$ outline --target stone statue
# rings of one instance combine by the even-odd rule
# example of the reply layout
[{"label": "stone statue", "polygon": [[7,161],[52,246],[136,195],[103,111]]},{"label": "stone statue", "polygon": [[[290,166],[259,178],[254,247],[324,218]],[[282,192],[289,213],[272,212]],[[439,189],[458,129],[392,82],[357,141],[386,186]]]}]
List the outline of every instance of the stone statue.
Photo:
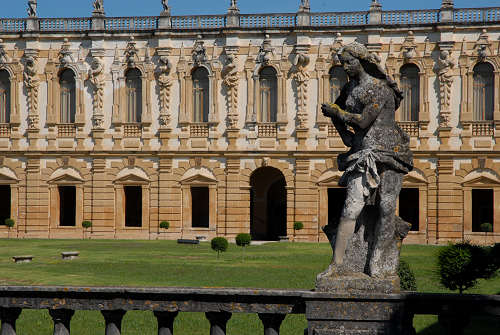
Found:
[{"label": "stone statue", "polygon": [[440,88],[440,102],[441,106],[440,121],[440,126],[445,127],[449,127],[449,117],[451,113],[450,109],[451,97],[451,90],[453,82],[453,76],[451,70],[455,65],[454,61],[449,57],[449,52],[446,50],[442,50],[440,54],[437,64],[437,72],[439,80]]},{"label": "stone statue", "polygon": [[173,83],[173,79],[169,75],[171,68],[171,64],[167,56],[161,56],[159,59],[159,64],[158,68],[157,75],[158,84],[160,92],[159,96],[160,102],[160,113],[159,120],[160,126],[164,128],[169,126],[170,121],[171,117],[169,112],[170,98],[170,93],[171,87]]},{"label": "stone statue", "polygon": [[163,11],[165,11],[165,12],[169,10],[168,1],[169,0],[161,0],[162,5],[163,7]]},{"label": "stone statue", "polygon": [[29,0],[28,3],[28,10],[27,8],[28,16],[31,17],[37,17],[37,0]]},{"label": "stone statue", "polygon": [[104,116],[103,112],[104,96],[105,79],[104,74],[104,66],[102,61],[98,57],[94,57],[92,61],[88,79],[94,86],[93,93],[93,103],[94,111],[92,119],[93,125],[96,129],[102,129],[104,125]]},{"label": "stone statue", "polygon": [[37,67],[36,58],[30,55],[26,56],[26,60],[25,71],[23,75],[28,97],[27,101],[28,109],[28,129],[38,129],[39,116],[38,115],[38,104],[39,80],[37,74]]},{"label": "stone statue", "polygon": [[409,136],[401,130],[395,121],[395,112],[398,108],[403,97],[395,82],[388,76],[379,64],[379,59],[369,52],[365,46],[354,41],[340,49],[338,55],[340,61],[349,77],[349,82],[343,87],[340,95],[334,104],[322,104],[322,111],[325,116],[330,117],[345,145],[351,148],[348,152],[338,156],[338,168],[344,173],[338,184],[346,187],[346,198],[338,227],[326,226],[324,230],[330,240],[334,251],[332,263],[326,271],[318,276],[316,286],[318,290],[333,291],[368,291],[388,293],[399,290],[399,280],[397,276],[397,268],[399,261],[399,247],[401,240],[408,232],[411,226],[395,215],[396,203],[401,188],[403,176],[413,168],[413,157],[409,147]]},{"label": "stone statue", "polygon": [[223,79],[223,83],[226,87],[228,92],[227,98],[228,102],[228,125],[230,129],[234,129],[237,127],[238,119],[238,112],[237,108],[238,102],[238,89],[239,77],[235,60],[235,56],[229,53],[226,58],[226,63],[222,70],[221,74]]},{"label": "stone statue", "polygon": [[105,14],[103,0],[94,0],[93,5],[94,8],[93,15],[100,16],[104,16]]}]

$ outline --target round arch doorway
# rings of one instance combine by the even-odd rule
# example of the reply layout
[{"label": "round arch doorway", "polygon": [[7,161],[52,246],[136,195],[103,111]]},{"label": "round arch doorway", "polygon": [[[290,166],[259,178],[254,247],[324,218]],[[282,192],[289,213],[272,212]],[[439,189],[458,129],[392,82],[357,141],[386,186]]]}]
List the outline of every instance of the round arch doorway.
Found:
[{"label": "round arch doorway", "polygon": [[253,240],[279,240],[279,236],[287,236],[287,205],[286,180],[280,170],[270,167],[261,167],[253,172],[250,179],[251,192],[250,207],[250,232]]}]

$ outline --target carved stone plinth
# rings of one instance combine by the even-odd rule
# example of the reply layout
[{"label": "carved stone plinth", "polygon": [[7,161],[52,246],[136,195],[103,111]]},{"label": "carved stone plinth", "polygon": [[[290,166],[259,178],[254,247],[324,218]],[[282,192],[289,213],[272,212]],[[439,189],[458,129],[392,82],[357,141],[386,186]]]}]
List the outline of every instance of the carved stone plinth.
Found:
[{"label": "carved stone plinth", "polygon": [[384,295],[376,294],[354,295],[337,295],[325,293],[324,296],[316,294],[309,300],[306,296],[306,317],[308,321],[308,326],[307,335],[376,335],[380,334],[389,335],[409,335],[413,333],[413,328],[404,307],[404,301],[400,295]]}]

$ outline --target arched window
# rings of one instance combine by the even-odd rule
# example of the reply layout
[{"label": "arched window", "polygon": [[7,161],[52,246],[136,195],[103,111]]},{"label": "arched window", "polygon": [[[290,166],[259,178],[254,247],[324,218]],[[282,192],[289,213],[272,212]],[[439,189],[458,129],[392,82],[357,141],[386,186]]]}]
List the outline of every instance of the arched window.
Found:
[{"label": "arched window", "polygon": [[10,77],[8,72],[2,69],[0,72],[0,123],[10,123]]},{"label": "arched window", "polygon": [[400,121],[418,121],[418,116],[420,108],[420,86],[419,69],[416,65],[412,64],[406,64],[400,69],[401,87],[404,97],[400,109]]},{"label": "arched window", "polygon": [[259,80],[260,86],[261,110],[261,122],[277,122],[277,75],[275,69],[269,66],[263,68],[260,72]]},{"label": "arched window", "polygon": [[127,123],[141,123],[142,107],[142,79],[141,73],[138,69],[134,68],[127,71],[126,76],[126,87],[127,109]]},{"label": "arched window", "polygon": [[330,91],[329,101],[333,103],[340,96],[341,90],[346,83],[348,82],[348,78],[346,73],[341,66],[335,66],[330,69],[329,74],[329,93]]},{"label": "arched window", "polygon": [[76,86],[75,75],[73,71],[69,69],[67,69],[60,73],[60,78],[59,82],[60,86],[60,123],[75,123],[76,105]]},{"label": "arched window", "polygon": [[193,90],[193,122],[208,122],[209,106],[209,83],[208,72],[206,68],[202,67],[198,67],[192,72]]},{"label": "arched window", "polygon": [[473,70],[473,78],[474,82],[473,87],[473,100],[474,110],[473,119],[474,121],[493,120],[494,98],[494,69],[491,64],[482,62],[476,65]]}]

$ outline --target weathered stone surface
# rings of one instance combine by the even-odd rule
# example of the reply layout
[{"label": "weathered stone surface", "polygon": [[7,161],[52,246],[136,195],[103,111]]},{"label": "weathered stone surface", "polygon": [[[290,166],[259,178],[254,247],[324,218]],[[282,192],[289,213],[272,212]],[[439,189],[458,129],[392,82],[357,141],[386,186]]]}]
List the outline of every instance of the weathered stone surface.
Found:
[{"label": "weathered stone surface", "polygon": [[334,104],[322,104],[323,115],[330,117],[343,142],[350,150],[346,153],[339,155],[337,161],[339,170],[344,171],[338,185],[346,187],[347,194],[340,219],[335,227],[327,226],[324,230],[331,244],[334,253],[332,262],[327,270],[317,277],[316,289],[321,291],[344,292],[375,292],[390,293],[399,291],[399,280],[397,276],[397,268],[399,261],[399,248],[402,240],[408,233],[410,225],[395,216],[396,204],[402,185],[403,175],[413,170],[413,156],[410,150],[410,137],[395,123],[395,112],[398,108],[403,97],[402,93],[380,65],[380,59],[369,51],[364,45],[354,42],[340,49],[337,55],[350,79]]}]

